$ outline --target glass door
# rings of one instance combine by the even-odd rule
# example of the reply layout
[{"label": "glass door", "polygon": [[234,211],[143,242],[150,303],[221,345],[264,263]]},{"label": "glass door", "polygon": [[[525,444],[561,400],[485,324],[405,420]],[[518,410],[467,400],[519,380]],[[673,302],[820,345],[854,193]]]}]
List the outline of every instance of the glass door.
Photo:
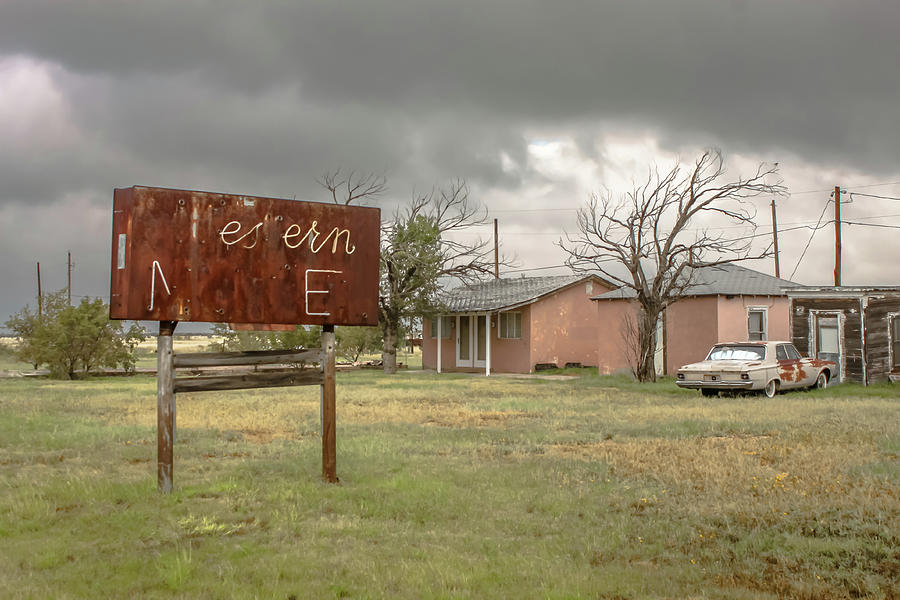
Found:
[{"label": "glass door", "polygon": [[472,349],[471,318],[469,315],[457,316],[457,358],[456,363],[458,367],[470,367],[474,366],[472,358]]},{"label": "glass door", "polygon": [[475,357],[474,366],[479,367],[484,367],[486,363],[486,318],[483,314],[472,318],[475,320],[475,334],[474,338],[475,344]]}]

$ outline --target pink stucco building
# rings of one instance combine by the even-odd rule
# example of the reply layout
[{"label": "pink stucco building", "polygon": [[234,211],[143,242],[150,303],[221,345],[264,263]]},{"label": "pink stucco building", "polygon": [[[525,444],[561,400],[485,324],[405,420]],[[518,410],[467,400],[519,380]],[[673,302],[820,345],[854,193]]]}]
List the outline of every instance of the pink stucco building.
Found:
[{"label": "pink stucco building", "polygon": [[612,290],[611,284],[596,276],[550,276],[498,279],[450,290],[445,299],[445,309],[440,318],[426,319],[423,325],[423,368],[441,371],[469,371],[527,373],[542,365],[564,366],[571,363],[594,366],[598,364],[597,341],[601,326],[592,297]]},{"label": "pink stucco building", "polygon": [[[796,283],[774,277],[734,264],[707,268],[697,272],[697,284],[691,288],[689,295],[668,307],[657,327],[656,371],[660,375],[674,373],[681,365],[703,360],[711,347],[717,342],[759,340],[790,340],[790,302],[784,289],[798,287]],[[598,368],[601,374],[630,370],[628,324],[633,322],[638,309],[633,290],[617,289],[595,297],[598,321],[605,324],[598,336]]]}]

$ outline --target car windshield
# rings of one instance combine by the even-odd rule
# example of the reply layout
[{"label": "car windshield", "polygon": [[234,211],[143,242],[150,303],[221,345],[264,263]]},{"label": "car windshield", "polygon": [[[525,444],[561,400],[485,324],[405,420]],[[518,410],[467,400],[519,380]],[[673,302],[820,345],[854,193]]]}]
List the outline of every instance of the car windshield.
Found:
[{"label": "car windshield", "polygon": [[763,360],[765,357],[765,346],[749,345],[725,345],[721,346],[715,346],[708,355],[707,360]]}]

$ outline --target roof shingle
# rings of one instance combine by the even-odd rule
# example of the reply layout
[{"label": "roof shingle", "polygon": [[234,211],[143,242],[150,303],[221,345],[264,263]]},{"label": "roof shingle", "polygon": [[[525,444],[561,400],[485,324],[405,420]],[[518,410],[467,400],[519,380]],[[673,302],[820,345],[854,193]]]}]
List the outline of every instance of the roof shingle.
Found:
[{"label": "roof shingle", "polygon": [[560,276],[526,277],[511,279],[495,279],[472,285],[459,287],[446,292],[443,298],[444,310],[451,313],[489,311],[501,310],[529,303],[541,297],[589,277],[581,275],[566,275]]},{"label": "roof shingle", "polygon": [[[784,288],[793,288],[804,287],[799,284],[785,279],[778,278],[735,264],[725,264],[697,269],[696,282],[684,295],[691,296],[718,295],[785,295]],[[608,300],[630,298],[636,298],[636,292],[629,288],[620,288],[592,298],[599,300]]]}]

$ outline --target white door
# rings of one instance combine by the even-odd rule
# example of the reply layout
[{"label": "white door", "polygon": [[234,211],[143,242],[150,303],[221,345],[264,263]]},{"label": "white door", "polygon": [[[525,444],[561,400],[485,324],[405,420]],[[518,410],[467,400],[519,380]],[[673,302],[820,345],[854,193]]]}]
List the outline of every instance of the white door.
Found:
[{"label": "white door", "polygon": [[456,367],[484,367],[486,363],[486,351],[487,336],[485,315],[466,315],[457,317]]}]

